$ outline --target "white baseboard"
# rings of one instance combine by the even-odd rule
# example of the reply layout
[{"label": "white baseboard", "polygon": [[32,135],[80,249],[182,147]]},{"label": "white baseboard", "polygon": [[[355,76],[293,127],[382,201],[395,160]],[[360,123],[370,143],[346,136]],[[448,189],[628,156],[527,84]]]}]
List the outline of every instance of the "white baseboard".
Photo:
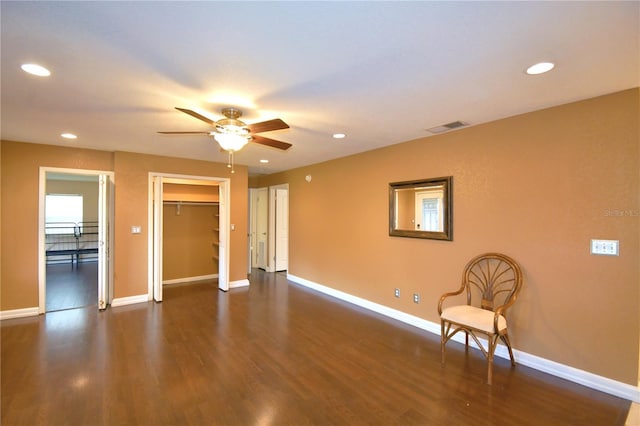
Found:
[{"label": "white baseboard", "polygon": [[211,274],[207,275],[197,276],[166,280],[163,280],[163,285],[169,285],[183,283],[201,281],[207,280],[216,279],[218,278],[218,274]]},{"label": "white baseboard", "polygon": [[35,316],[39,315],[39,307],[33,307],[31,308],[26,308],[10,310],[0,311],[0,320],[4,320],[11,319],[26,317]]},{"label": "white baseboard", "polygon": [[[587,387],[638,403],[640,399],[640,386],[634,386],[581,370],[524,352],[514,349],[514,355],[518,363],[526,366]],[[441,332],[441,327],[439,323],[435,323],[377,303],[316,283],[294,275],[287,273],[287,279],[303,286],[400,321],[440,336]],[[502,358],[509,359],[507,348],[499,344],[494,355]],[[464,344],[464,334],[457,334],[451,339]],[[477,347],[474,342],[470,339],[470,345]],[[487,340],[480,339],[484,345]]]},{"label": "white baseboard", "polygon": [[250,285],[250,283],[248,279],[244,279],[242,280],[230,281],[229,286],[230,289],[235,288],[246,287]]},{"label": "white baseboard", "polygon": [[114,298],[111,303],[111,308],[116,307],[123,306],[140,303],[145,303],[149,301],[149,298],[147,294],[142,294],[144,295],[139,295],[120,298]]}]

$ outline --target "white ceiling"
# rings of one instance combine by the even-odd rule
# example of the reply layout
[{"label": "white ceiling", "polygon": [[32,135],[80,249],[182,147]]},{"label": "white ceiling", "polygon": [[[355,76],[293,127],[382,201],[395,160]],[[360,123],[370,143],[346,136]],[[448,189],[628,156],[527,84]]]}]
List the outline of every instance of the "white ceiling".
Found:
[{"label": "white ceiling", "polygon": [[[249,166],[251,174],[272,173],[431,135],[426,129],[460,119],[473,125],[534,110],[640,86],[640,2],[19,2],[1,1],[1,139],[117,151],[130,151],[224,162],[228,159],[207,136],[165,136],[156,131],[211,130],[206,124],[173,108],[178,105],[218,120],[222,106],[239,106],[247,123],[280,117],[292,127],[262,135],[294,144],[286,153],[252,143],[235,155],[236,163]],[[556,62],[555,70],[541,76],[526,76],[524,68],[542,60]],[[22,73],[21,63],[36,62],[53,71],[47,79]],[[58,136],[63,132],[73,132],[80,137],[71,143]],[[348,134],[342,141],[330,138],[336,131]],[[271,160],[266,166],[258,162],[263,158]]]}]

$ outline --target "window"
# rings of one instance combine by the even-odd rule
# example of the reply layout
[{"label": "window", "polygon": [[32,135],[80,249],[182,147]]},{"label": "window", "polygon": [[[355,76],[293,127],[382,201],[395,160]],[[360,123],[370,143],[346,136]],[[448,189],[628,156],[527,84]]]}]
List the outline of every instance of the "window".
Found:
[{"label": "window", "polygon": [[74,225],[83,221],[83,196],[75,194],[52,194],[46,195],[45,204],[45,212],[46,234],[74,234]]}]

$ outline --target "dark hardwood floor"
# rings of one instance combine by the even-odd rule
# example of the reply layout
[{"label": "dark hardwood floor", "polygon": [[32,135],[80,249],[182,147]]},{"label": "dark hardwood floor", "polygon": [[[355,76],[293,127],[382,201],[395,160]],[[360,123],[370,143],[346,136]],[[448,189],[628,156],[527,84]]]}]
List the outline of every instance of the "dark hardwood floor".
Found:
[{"label": "dark hardwood floor", "polygon": [[[250,287],[220,292],[212,282],[165,287],[164,302],[132,305],[99,312],[93,307],[53,312],[40,317],[9,320],[1,322],[1,424],[5,425],[623,425],[631,403],[518,365],[513,370],[507,360],[497,359],[493,386],[486,386],[486,363],[477,350],[470,350],[466,356],[462,345],[450,343],[446,367],[441,368],[439,337],[287,282],[285,275],[253,271]],[[425,309],[435,309],[435,303],[424,303]]]},{"label": "dark hardwood floor", "polygon": [[46,265],[46,312],[90,306],[97,306],[98,292],[98,261],[91,261],[89,262],[82,262],[77,265],[72,267],[71,263],[50,264]]}]

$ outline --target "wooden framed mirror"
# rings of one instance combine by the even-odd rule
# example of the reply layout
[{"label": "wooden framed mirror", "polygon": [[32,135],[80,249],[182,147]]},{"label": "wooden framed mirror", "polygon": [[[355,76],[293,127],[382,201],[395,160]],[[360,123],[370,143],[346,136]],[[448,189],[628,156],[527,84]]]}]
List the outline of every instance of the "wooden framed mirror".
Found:
[{"label": "wooden framed mirror", "polygon": [[445,177],[390,183],[389,186],[389,236],[395,236],[453,241],[452,229],[452,188],[453,180],[452,176]]}]

